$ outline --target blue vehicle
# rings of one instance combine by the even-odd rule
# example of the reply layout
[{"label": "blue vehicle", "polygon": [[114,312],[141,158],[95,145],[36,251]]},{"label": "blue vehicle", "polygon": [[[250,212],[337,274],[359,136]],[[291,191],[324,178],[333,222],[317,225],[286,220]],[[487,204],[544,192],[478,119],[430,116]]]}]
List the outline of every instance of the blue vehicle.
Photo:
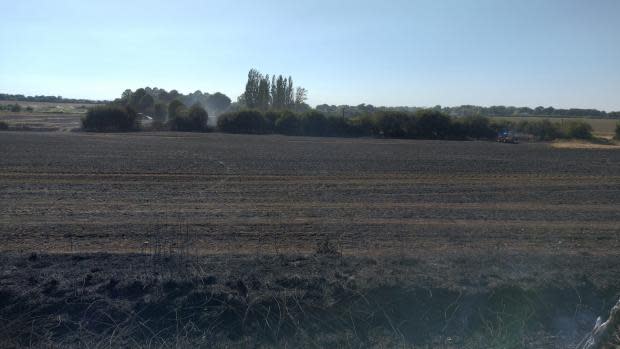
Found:
[{"label": "blue vehicle", "polygon": [[496,140],[501,143],[505,143],[518,144],[518,138],[514,135],[512,131],[506,130],[501,130],[503,131],[499,132]]}]

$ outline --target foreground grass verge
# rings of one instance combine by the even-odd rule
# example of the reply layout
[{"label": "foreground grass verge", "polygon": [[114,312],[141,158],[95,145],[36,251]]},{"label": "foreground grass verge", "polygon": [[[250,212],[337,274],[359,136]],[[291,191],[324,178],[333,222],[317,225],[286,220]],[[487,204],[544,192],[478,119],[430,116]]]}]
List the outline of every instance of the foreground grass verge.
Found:
[{"label": "foreground grass verge", "polygon": [[[386,258],[380,259],[318,255],[240,256],[196,257],[177,255],[125,255],[87,254],[47,255],[6,253],[1,256],[5,270],[0,281],[0,344],[9,347],[54,347],[61,348],[94,347],[375,347],[509,348],[532,347],[566,348],[577,343],[592,325],[596,316],[604,313],[617,296],[610,284],[616,274],[584,274],[560,269],[557,274],[539,273],[540,278],[534,279],[508,267],[525,261],[559,264],[565,257],[517,256],[457,256],[435,260]],[[443,278],[449,271],[464,275],[460,280]],[[594,263],[614,269],[613,261],[599,259]]]}]

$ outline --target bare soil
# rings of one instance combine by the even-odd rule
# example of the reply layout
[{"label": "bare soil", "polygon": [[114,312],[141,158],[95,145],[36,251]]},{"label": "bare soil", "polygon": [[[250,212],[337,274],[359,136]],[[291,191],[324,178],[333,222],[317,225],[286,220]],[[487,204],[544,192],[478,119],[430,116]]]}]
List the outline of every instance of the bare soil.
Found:
[{"label": "bare soil", "polygon": [[[613,149],[557,149],[538,143],[513,145],[484,142],[419,141],[164,133],[106,134],[1,132],[0,137],[0,249],[4,267],[0,282],[0,316],[6,320],[3,334],[21,331],[20,340],[5,338],[12,345],[27,345],[26,336],[37,343],[79,347],[82,340],[132,346],[150,340],[159,346],[188,345],[286,346],[391,347],[397,345],[443,347],[572,347],[620,293],[620,151]],[[111,319],[100,327],[83,319],[104,314]],[[276,330],[272,310],[289,311],[276,317],[287,330]],[[211,296],[234,312],[228,314],[207,301]],[[184,290],[169,295],[170,282]],[[184,314],[182,318],[170,318],[175,310]],[[201,302],[186,300],[196,293]]]}]

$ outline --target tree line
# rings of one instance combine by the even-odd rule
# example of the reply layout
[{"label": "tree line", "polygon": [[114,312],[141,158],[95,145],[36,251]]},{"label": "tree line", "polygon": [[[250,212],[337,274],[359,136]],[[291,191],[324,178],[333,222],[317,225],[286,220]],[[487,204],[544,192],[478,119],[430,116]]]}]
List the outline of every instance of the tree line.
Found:
[{"label": "tree line", "polygon": [[[132,94],[136,93],[132,105],[134,109],[153,113],[166,111],[165,105],[157,108],[157,104],[166,104],[176,98],[189,107],[197,102],[204,106],[211,115],[218,115],[228,110],[254,109],[263,110],[273,109],[278,110],[288,109],[299,112],[311,109],[306,103],[308,91],[304,88],[293,86],[292,77],[262,75],[259,71],[252,69],[248,74],[245,91],[234,104],[225,94],[217,92],[212,95],[198,91],[184,95],[175,90],[167,91],[156,87],[152,88],[148,87],[134,91],[126,90],[120,98],[115,100],[116,104],[123,99],[127,100]],[[476,116],[494,117],[499,116],[518,116],[575,117],[620,118],[620,111],[614,111],[608,112],[603,110],[574,108],[566,109],[539,106],[534,108],[509,106],[494,106],[486,107],[471,105],[463,105],[452,107],[436,106],[431,108],[455,117]],[[389,107],[366,104],[360,104],[356,106],[320,104],[316,106],[316,110],[328,116],[343,116],[350,117],[387,111],[413,112],[424,108],[404,106]],[[42,102],[96,104],[108,103],[108,101],[102,101],[83,99],[70,99],[59,96],[25,96],[21,94],[10,94],[0,93],[0,100],[32,102]],[[148,98],[140,105],[140,100],[146,93],[154,99],[152,105]]]},{"label": "tree line", "polygon": [[233,133],[266,134],[276,133],[285,135],[312,136],[363,137],[375,137],[421,139],[440,139],[493,138],[496,133],[488,118],[474,117],[455,119],[435,110],[419,110],[414,113],[396,112],[382,112],[371,115],[366,115],[350,118],[339,116],[327,116],[315,110],[301,113],[297,113],[290,111],[274,111],[244,110],[224,114],[218,119],[217,126],[218,131]]},{"label": "tree line", "polygon": [[[608,112],[595,109],[581,109],[577,108],[565,109],[558,109],[551,107],[544,107],[540,106],[535,108],[526,107],[498,106],[485,107],[470,105],[461,105],[463,106],[449,107],[436,106],[429,109],[437,110],[454,117],[479,116],[493,117],[526,116],[563,117],[563,118],[574,117],[620,118],[620,111]],[[419,109],[424,108],[402,106],[398,107],[390,107],[374,106],[370,104],[361,104],[356,106],[342,105],[332,105],[323,104],[316,106],[316,110],[328,115],[337,115],[349,117],[387,111],[414,112]]]},{"label": "tree line", "polygon": [[[492,121],[486,116],[509,116],[534,114],[560,116],[599,116],[615,117],[616,113],[607,113],[592,109],[519,108],[498,106],[490,107],[466,106],[444,108],[440,106],[426,109],[407,107],[379,107],[363,104],[354,107],[321,105],[312,110],[306,103],[308,91],[301,87],[295,87],[291,76],[264,75],[254,68],[248,74],[245,90],[235,103],[221,93],[210,94],[199,91],[184,95],[175,90],[167,91],[163,89],[146,87],[135,91],[127,90],[109,106],[90,109],[83,122],[84,130],[138,130],[144,115],[152,116],[154,120],[149,129],[158,130],[195,131],[208,131],[208,115],[218,116],[216,130],[233,133],[266,134],[274,133],[288,135],[312,136],[370,137],[421,139],[494,139],[501,130],[511,130],[527,134],[538,140],[549,140],[559,138],[592,138],[591,127],[588,123],[577,120],[563,123],[532,119],[514,123],[507,120]],[[109,123],[98,119],[105,119],[105,113],[110,113]],[[126,122],[120,122],[118,116],[124,113]]]},{"label": "tree line", "polygon": [[101,101],[85,99],[72,99],[64,98],[61,96],[47,96],[43,95],[29,96],[25,96],[21,94],[8,94],[0,93],[0,100],[12,101],[31,102],[40,102],[63,103],[69,103],[92,104],[98,104],[107,103],[107,101]]},{"label": "tree line", "polygon": [[330,116],[314,110],[302,113],[296,113],[289,111],[272,111],[246,110],[224,114],[218,119],[217,129],[222,132],[252,134],[277,134],[301,136],[354,137],[369,137],[415,139],[459,140],[468,139],[495,139],[500,131],[509,130],[526,134],[537,140],[546,141],[565,138],[592,139],[592,126],[586,122],[577,120],[559,123],[546,120],[538,120],[514,122],[504,120],[494,121],[486,117],[476,115],[456,118],[434,109],[419,109],[414,112],[392,111],[384,111],[352,117],[346,117],[334,115]]},{"label": "tree line", "polygon": [[31,112],[34,110],[32,107],[28,106],[24,108],[19,104],[17,103],[13,103],[15,104],[0,104],[0,111],[7,111],[14,112],[18,113],[22,111]]},{"label": "tree line", "polygon": [[146,88],[140,88],[135,91],[128,89],[123,92],[120,98],[114,100],[112,104],[126,106],[130,107],[139,113],[143,113],[148,115],[161,122],[166,122],[169,117],[170,106],[173,101],[176,106],[181,106],[188,107],[198,105],[202,107],[210,114],[216,116],[227,110],[231,104],[231,99],[227,96],[219,92],[212,94],[204,93],[199,90],[192,93],[186,94],[179,93],[177,90],[166,91],[165,89],[145,87]]}]

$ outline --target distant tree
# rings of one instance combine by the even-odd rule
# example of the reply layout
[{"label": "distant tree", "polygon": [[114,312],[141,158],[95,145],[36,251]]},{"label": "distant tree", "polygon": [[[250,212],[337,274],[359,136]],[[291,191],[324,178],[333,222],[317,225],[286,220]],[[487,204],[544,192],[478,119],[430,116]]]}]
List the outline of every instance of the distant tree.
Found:
[{"label": "distant tree", "polygon": [[545,109],[544,107],[540,106],[539,106],[534,109],[535,116],[536,115],[544,115]]},{"label": "distant tree", "polygon": [[225,95],[219,92],[217,92],[208,96],[206,102],[206,107],[212,115],[218,115],[222,112],[229,108],[231,104],[231,99]]},{"label": "distant tree", "polygon": [[616,125],[615,130],[615,138],[618,140],[620,140],[620,123],[619,121]]},{"label": "distant tree", "polygon": [[180,115],[182,111],[185,107],[183,103],[182,103],[178,100],[174,99],[176,100],[171,101],[169,105],[168,106],[168,119],[172,119]]},{"label": "distant tree", "polygon": [[181,96],[179,92],[176,90],[171,90],[168,94],[168,98],[171,100],[173,100]]},{"label": "distant tree", "polygon": [[251,69],[248,73],[248,81],[247,79],[244,95],[246,107],[251,109],[259,107],[259,103],[260,83],[263,77],[256,69]]},{"label": "distant tree", "polygon": [[305,88],[301,87],[297,87],[295,95],[295,103],[296,105],[300,105],[305,104],[305,103],[307,99],[307,91]]},{"label": "distant tree", "polygon": [[157,121],[161,122],[165,121],[167,113],[167,109],[165,104],[160,102],[159,102],[154,105],[153,112],[153,118]]},{"label": "distant tree", "polygon": [[169,123],[170,129],[176,131],[198,131],[198,132],[207,130],[208,114],[204,108],[198,104],[195,104],[187,110],[180,111],[178,107],[174,117],[170,118]]},{"label": "distant tree", "polygon": [[122,93],[121,98],[121,104],[126,105],[130,102],[131,98],[131,97],[133,93],[131,89],[127,89]]},{"label": "distant tree", "polygon": [[10,107],[10,111],[13,112],[21,112],[22,110],[22,109],[21,105],[20,105],[16,103],[16,104],[11,105]]},{"label": "distant tree", "polygon": [[141,88],[132,93],[130,98],[129,101],[129,106],[130,106],[134,109],[139,110],[139,106],[142,99],[146,94],[146,90],[143,88]]},{"label": "distant tree", "polygon": [[149,112],[151,111],[153,107],[155,102],[153,97],[149,94],[145,94],[140,100],[139,104],[137,109],[141,112]]},{"label": "distant tree", "polygon": [[294,104],[295,100],[295,93],[293,85],[293,81],[291,76],[289,76],[287,82],[285,90],[285,107],[290,108],[292,108]]},{"label": "distant tree", "polygon": [[275,81],[275,89],[272,89],[272,108],[276,110],[282,110],[286,109],[287,105],[286,103],[287,99],[287,90],[286,92],[287,83],[283,76],[279,75]]},{"label": "distant tree", "polygon": [[275,73],[273,76],[272,74],[270,89],[270,94],[271,108],[273,109],[277,109],[276,106],[277,100],[276,102],[277,90],[277,83]]},{"label": "distant tree", "polygon": [[98,107],[90,108],[82,120],[82,127],[85,131],[100,132],[129,131],[134,131],[139,130],[140,126],[136,112],[131,107],[109,106],[100,106]]},{"label": "distant tree", "polygon": [[171,100],[170,95],[165,89],[160,89],[158,92],[157,98],[162,101],[167,102]]},{"label": "distant tree", "polygon": [[261,110],[265,111],[265,110],[269,109],[271,102],[270,89],[270,85],[269,74],[263,77],[261,74],[258,87],[257,106]]}]

